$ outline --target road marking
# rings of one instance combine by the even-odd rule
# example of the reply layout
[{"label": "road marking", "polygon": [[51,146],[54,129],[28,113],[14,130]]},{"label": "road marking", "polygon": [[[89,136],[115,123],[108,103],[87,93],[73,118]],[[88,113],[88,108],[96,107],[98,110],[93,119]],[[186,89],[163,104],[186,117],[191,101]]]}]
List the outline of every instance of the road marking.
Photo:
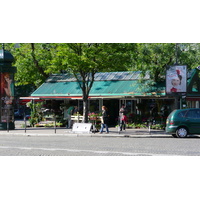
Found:
[{"label": "road marking", "polygon": [[171,155],[175,156],[172,154],[162,154],[146,153],[142,153],[144,152],[138,153],[126,152],[110,151],[103,151],[91,150],[87,150],[71,149],[54,148],[43,148],[27,147],[16,147],[4,146],[0,146],[0,149],[11,149],[28,150],[35,150],[52,151],[59,151],[76,152],[82,152],[98,154],[120,154],[128,156],[173,156]]}]

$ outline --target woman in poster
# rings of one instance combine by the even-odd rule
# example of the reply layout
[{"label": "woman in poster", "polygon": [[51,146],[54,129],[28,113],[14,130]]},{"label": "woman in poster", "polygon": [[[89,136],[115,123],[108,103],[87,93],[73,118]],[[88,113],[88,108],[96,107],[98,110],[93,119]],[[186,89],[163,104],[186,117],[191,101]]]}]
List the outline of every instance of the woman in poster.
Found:
[{"label": "woman in poster", "polygon": [[181,83],[182,77],[180,74],[180,70],[176,70],[176,73],[178,73],[173,76],[171,81],[172,87],[170,90],[172,92],[182,92],[182,87]]},{"label": "woman in poster", "polygon": [[167,70],[166,83],[166,92],[170,94],[171,93],[186,92],[186,66],[172,66]]},{"label": "woman in poster", "polygon": [[12,109],[12,106],[14,98],[14,85],[13,80],[10,75],[9,73],[3,73],[1,77],[1,90],[2,96],[1,94],[2,100],[1,98],[2,104],[2,117],[1,115],[2,122],[6,122],[9,115],[9,121],[13,119],[12,118],[10,114]]},{"label": "woman in poster", "polygon": [[5,92],[5,101],[6,99],[5,103],[8,104],[12,104],[12,103],[14,96],[14,88],[13,81],[10,77],[10,74],[8,73],[4,73],[3,75],[4,79],[3,84],[3,88]]}]

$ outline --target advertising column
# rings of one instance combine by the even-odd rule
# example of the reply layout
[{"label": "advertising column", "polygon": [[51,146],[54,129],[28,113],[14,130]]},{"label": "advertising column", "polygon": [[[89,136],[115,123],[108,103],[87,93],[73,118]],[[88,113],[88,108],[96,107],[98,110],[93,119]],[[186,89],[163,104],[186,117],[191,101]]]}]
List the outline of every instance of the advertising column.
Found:
[{"label": "advertising column", "polygon": [[1,51],[0,49],[0,130],[11,130],[15,128],[14,123],[14,73],[16,72],[16,68],[14,66],[13,68],[11,63],[15,60],[14,59],[11,53],[7,51],[4,50],[4,47]]}]

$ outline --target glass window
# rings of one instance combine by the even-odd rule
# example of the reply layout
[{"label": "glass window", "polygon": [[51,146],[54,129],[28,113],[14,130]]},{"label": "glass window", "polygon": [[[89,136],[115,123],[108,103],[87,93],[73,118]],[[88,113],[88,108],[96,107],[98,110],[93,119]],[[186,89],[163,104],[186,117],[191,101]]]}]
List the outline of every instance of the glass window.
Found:
[{"label": "glass window", "polygon": [[198,86],[197,82],[194,82],[192,88],[192,92],[198,92]]},{"label": "glass window", "polygon": [[197,110],[196,113],[196,118],[199,119],[200,119],[200,110]]},{"label": "glass window", "polygon": [[188,111],[188,112],[186,117],[189,118],[196,119],[197,117],[197,111],[193,110],[192,110]]},{"label": "glass window", "polygon": [[127,112],[131,112],[132,110],[132,100],[126,100],[126,106]]},{"label": "glass window", "polygon": [[99,112],[99,100],[90,100],[89,112],[95,112],[95,113]]},{"label": "glass window", "polygon": [[181,117],[185,117],[185,115],[187,111],[183,111],[179,113],[178,116]]}]

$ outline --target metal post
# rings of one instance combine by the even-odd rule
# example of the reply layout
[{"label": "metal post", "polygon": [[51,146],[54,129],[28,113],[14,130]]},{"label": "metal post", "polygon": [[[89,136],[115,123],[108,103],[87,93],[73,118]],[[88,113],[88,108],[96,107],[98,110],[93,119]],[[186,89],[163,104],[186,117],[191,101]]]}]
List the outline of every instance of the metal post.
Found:
[{"label": "metal post", "polygon": [[175,53],[176,59],[176,65],[178,65],[178,43],[176,43],[176,49]]},{"label": "metal post", "polygon": [[7,132],[9,132],[9,108],[7,108]]},{"label": "metal post", "polygon": [[54,110],[54,132],[56,135],[56,115]]},{"label": "metal post", "polygon": [[26,132],[26,126],[27,128],[26,119],[26,115],[24,110],[24,116],[25,128],[25,134]]},{"label": "metal post", "polygon": [[179,100],[178,96],[175,96],[175,109],[179,109],[179,104],[178,100]]},{"label": "metal post", "polygon": [[151,128],[152,122],[150,121],[151,119],[149,121],[149,134],[151,134]]},{"label": "metal post", "polygon": [[182,95],[180,98],[180,109],[182,109]]},{"label": "metal post", "polygon": [[79,124],[79,120],[80,116],[79,118],[79,112],[77,112],[78,118],[78,122]]}]

